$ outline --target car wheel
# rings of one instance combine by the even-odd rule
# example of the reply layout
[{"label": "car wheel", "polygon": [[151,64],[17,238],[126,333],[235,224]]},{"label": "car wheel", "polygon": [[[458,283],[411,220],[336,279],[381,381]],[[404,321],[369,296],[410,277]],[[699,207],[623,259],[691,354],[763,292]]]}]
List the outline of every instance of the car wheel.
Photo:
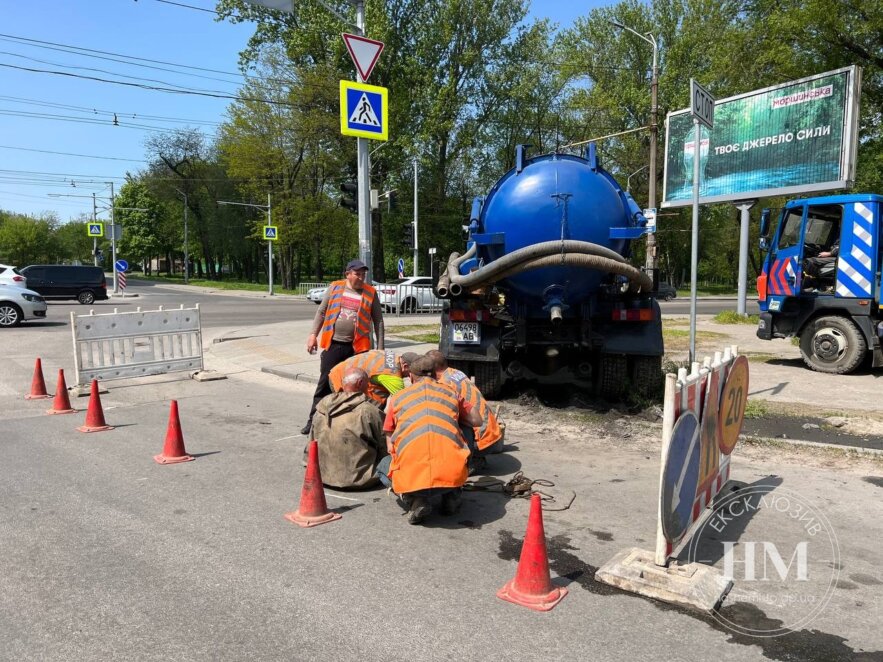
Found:
[{"label": "car wheel", "polygon": [[93,292],[88,290],[84,290],[79,293],[77,297],[78,303],[86,305],[91,304],[95,301],[95,297]]},{"label": "car wheel", "polygon": [[416,312],[417,308],[417,303],[416,299],[410,297],[405,299],[402,303],[402,311],[407,314]]},{"label": "car wheel", "polygon": [[23,317],[21,309],[15,304],[8,302],[2,302],[0,305],[0,327],[11,327],[18,326],[21,322]]},{"label": "car wheel", "polygon": [[668,302],[672,300],[672,295],[668,294],[664,296],[664,301]]}]

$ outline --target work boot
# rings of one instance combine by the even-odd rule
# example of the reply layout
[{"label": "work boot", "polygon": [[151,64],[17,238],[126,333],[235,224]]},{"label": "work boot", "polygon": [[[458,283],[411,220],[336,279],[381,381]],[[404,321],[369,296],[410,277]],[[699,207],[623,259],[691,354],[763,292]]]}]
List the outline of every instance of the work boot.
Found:
[{"label": "work boot", "polygon": [[299,432],[303,435],[309,435],[311,430],[312,424],[311,426],[311,421],[308,421]]},{"label": "work boot", "polygon": [[471,476],[478,474],[482,474],[488,469],[488,462],[486,457],[473,455],[469,459],[467,464],[468,470],[468,475]]},{"label": "work boot", "polygon": [[459,511],[461,504],[461,489],[456,489],[442,495],[442,503],[441,507],[443,515],[450,516],[455,514]]},{"label": "work boot", "polygon": [[423,497],[414,497],[411,501],[408,514],[408,522],[413,525],[420,524],[431,512],[431,506],[428,499]]}]

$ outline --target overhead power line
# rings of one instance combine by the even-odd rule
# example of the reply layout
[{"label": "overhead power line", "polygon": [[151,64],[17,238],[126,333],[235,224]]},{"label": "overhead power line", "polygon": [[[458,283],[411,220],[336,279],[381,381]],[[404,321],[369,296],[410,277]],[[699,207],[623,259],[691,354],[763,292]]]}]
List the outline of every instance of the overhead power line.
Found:
[{"label": "overhead power line", "polygon": [[20,147],[4,145],[0,145],[0,149],[5,149],[59,155],[106,160],[117,161],[141,163],[147,163],[147,161],[143,159],[129,159],[117,157],[71,153]]},{"label": "overhead power line", "polygon": [[0,63],[1,67],[37,73],[42,73],[70,77],[150,90],[179,94],[199,96],[266,103],[272,105],[292,107],[294,105],[286,102],[239,95],[233,95],[215,91],[180,89],[175,88],[112,80],[60,71],[47,70]]},{"label": "overhead power line", "polygon": [[216,121],[140,114],[127,112],[106,110],[58,103],[49,101],[7,96],[0,96],[0,101],[7,101],[15,103],[27,104],[52,108],[56,108],[110,117],[126,118],[155,121],[163,121],[216,126],[223,124]]}]

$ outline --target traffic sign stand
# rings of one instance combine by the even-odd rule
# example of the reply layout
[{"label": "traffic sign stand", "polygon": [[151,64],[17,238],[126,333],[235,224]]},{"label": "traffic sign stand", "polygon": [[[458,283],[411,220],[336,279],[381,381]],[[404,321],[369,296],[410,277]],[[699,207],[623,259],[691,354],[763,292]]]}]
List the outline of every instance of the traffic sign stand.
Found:
[{"label": "traffic sign stand", "polygon": [[710,507],[729,479],[731,452],[740,431],[748,380],[748,363],[733,346],[700,363],[693,363],[691,373],[682,368],[677,375],[666,375],[657,524],[657,545],[655,553],[635,548],[623,550],[597,571],[595,579],[629,591],[671,603],[712,611],[719,605],[732,587],[732,581],[715,568],[698,563],[680,564],[673,559],[713,511]]}]

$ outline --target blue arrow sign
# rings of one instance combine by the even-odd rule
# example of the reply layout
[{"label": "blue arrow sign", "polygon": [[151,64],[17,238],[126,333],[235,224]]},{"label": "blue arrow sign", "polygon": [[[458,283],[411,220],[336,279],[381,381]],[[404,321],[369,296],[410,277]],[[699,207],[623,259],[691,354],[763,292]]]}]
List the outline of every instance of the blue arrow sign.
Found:
[{"label": "blue arrow sign", "polygon": [[346,135],[384,141],[388,140],[388,109],[387,96],[388,92],[386,88],[347,81],[340,81],[341,133]]},{"label": "blue arrow sign", "polygon": [[675,423],[663,474],[663,486],[661,498],[661,514],[663,534],[668,541],[675,545],[688,530],[692,520],[692,511],[699,479],[700,445],[699,441],[700,431],[699,421],[693,413],[688,411],[682,414]]},{"label": "blue arrow sign", "polygon": [[127,261],[122,259],[118,259],[115,263],[115,270],[118,272],[126,272],[129,266]]},{"label": "blue arrow sign", "polygon": [[399,274],[400,273],[404,273],[405,265],[404,260],[403,258],[399,258],[397,264]]}]

